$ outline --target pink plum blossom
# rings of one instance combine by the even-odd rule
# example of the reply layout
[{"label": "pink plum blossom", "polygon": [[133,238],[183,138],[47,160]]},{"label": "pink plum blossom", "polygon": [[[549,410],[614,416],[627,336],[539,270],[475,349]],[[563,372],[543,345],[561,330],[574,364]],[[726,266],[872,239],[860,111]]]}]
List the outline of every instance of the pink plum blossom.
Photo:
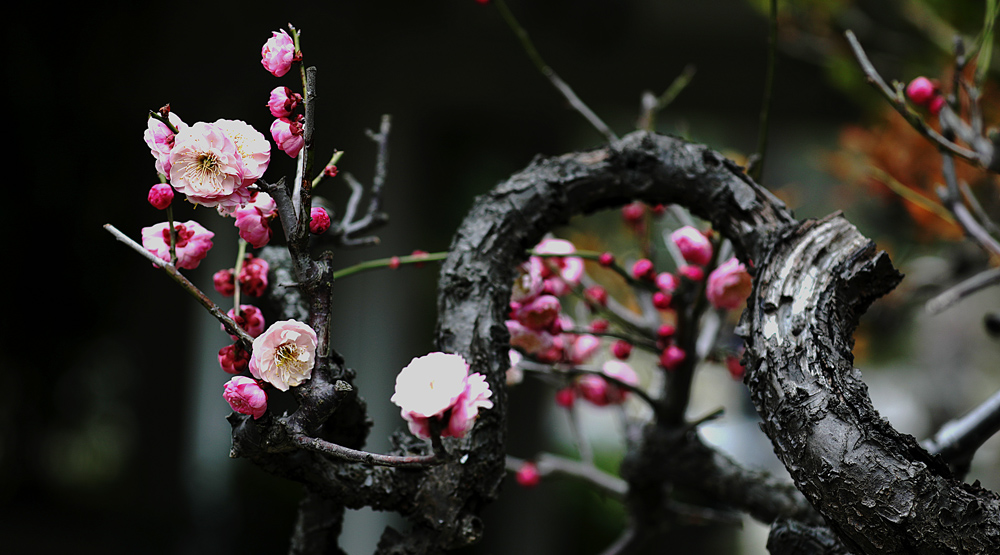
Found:
[{"label": "pink plum blossom", "polygon": [[675,345],[670,345],[661,352],[660,361],[660,365],[668,371],[673,371],[680,366],[686,358],[686,353],[679,347]]},{"label": "pink plum blossom", "polygon": [[514,311],[514,318],[521,323],[532,329],[539,330],[547,328],[554,322],[559,315],[561,310],[561,305],[558,299],[551,295],[542,295],[521,306]]},{"label": "pink plum blossom", "polygon": [[317,344],[317,335],[311,327],[294,319],[276,322],[254,340],[249,365],[250,372],[254,377],[268,382],[281,391],[286,391],[291,387],[297,386],[309,379],[315,364],[315,352]]},{"label": "pink plum blossom", "polygon": [[[583,258],[574,256],[566,256],[562,257],[547,257],[543,259],[543,276],[548,278],[546,288],[556,296],[564,295],[570,288],[579,284],[584,270]],[[534,249],[537,253],[555,255],[570,255],[576,252],[575,248],[571,242],[560,239],[544,239]],[[552,278],[545,274],[555,274]]]},{"label": "pink plum blossom", "polygon": [[[147,121],[147,129],[144,133],[144,139],[156,161],[154,165],[157,172],[162,174],[169,179],[171,167],[170,154],[175,142],[175,134],[168,126],[155,118],[151,117]],[[180,132],[188,127],[175,113],[169,112],[167,116],[168,121]]]},{"label": "pink plum blossom", "polygon": [[235,291],[235,287],[233,269],[224,269],[216,272],[213,276],[213,285],[216,291],[225,297],[230,297],[234,295]]},{"label": "pink plum blossom", "polygon": [[249,199],[250,194],[244,183],[244,164],[235,143],[219,125],[198,122],[177,134],[174,146],[170,154],[171,170],[170,183],[177,191],[186,195],[189,201],[211,207],[242,205]]},{"label": "pink plum blossom", "polygon": [[283,30],[273,32],[271,38],[266,41],[262,48],[261,54],[262,58],[262,64],[265,69],[277,77],[281,77],[289,71],[293,62],[296,61],[296,55],[294,43],[291,37]]},{"label": "pink plum blossom", "polygon": [[916,78],[910,82],[906,88],[906,94],[916,105],[927,105],[937,92],[934,83],[926,77],[921,76]]},{"label": "pink plum blossom", "polygon": [[235,145],[243,164],[243,181],[242,186],[247,187],[253,184],[265,173],[270,161],[271,145],[262,133],[243,121],[219,119],[215,122],[216,126],[220,127]]},{"label": "pink plum blossom", "polygon": [[573,338],[566,342],[567,357],[570,362],[577,365],[586,363],[597,351],[601,347],[601,342],[599,338],[593,335],[587,334],[582,334],[574,336],[567,336]]},{"label": "pink plum blossom", "polygon": [[270,128],[272,138],[277,145],[279,149],[293,158],[297,157],[299,152],[304,145],[303,128],[303,124],[298,121],[293,121],[285,117],[274,120]]},{"label": "pink plum blossom", "polygon": [[[598,406],[606,406],[612,404],[621,404],[627,397],[627,391],[595,374],[588,374],[581,377],[577,383],[577,388],[583,398]],[[628,364],[615,360],[609,360],[602,365],[602,374],[616,379],[624,383],[634,386],[638,386],[639,382],[637,374]]]},{"label": "pink plum blossom", "polygon": [[171,203],[174,196],[173,190],[171,186],[166,184],[161,183],[152,186],[148,193],[147,198],[148,202],[154,207],[160,210],[167,208]]},{"label": "pink plum blossom", "polygon": [[712,271],[707,280],[706,295],[708,299],[714,307],[724,309],[735,309],[742,305],[750,294],[752,289],[751,277],[742,263],[734,257],[730,259]]},{"label": "pink plum blossom", "polygon": [[555,337],[547,331],[530,329],[516,320],[507,320],[505,323],[511,338],[510,342],[512,346],[518,348],[531,355],[536,355],[547,352],[553,348],[555,344]]},{"label": "pink plum blossom", "polygon": [[672,241],[678,248],[686,262],[700,266],[705,266],[711,261],[713,250],[710,240],[701,232],[691,226],[685,226],[674,231],[670,236]]},{"label": "pink plum blossom", "polygon": [[471,428],[481,408],[489,409],[494,405],[489,399],[492,393],[484,377],[478,373],[469,374],[469,365],[461,355],[434,352],[421,357],[414,358],[397,376],[394,394],[390,400],[400,408],[402,417],[408,422],[408,427],[414,435],[426,439],[431,437],[431,419],[435,418],[441,427],[441,437],[464,437]]},{"label": "pink plum blossom", "polygon": [[655,279],[656,276],[654,264],[651,260],[645,258],[637,260],[632,266],[631,271],[631,276],[637,280],[650,280]]},{"label": "pink plum blossom", "polygon": [[241,286],[241,292],[251,296],[258,297],[263,294],[268,285],[268,279],[269,265],[266,260],[252,255],[247,255],[243,264],[238,278]]},{"label": "pink plum blossom", "polygon": [[663,292],[671,295],[676,291],[678,284],[677,278],[672,274],[668,272],[662,272],[656,276],[655,281],[658,288]]},{"label": "pink plum blossom", "polygon": [[538,257],[529,257],[529,260],[518,266],[517,273],[512,290],[511,300],[518,303],[525,303],[537,297],[543,290],[544,282],[542,277],[543,269],[542,259]]},{"label": "pink plum blossom", "polygon": [[247,369],[250,355],[236,344],[232,344],[224,347],[218,351],[218,361],[223,371],[232,374],[238,374]]},{"label": "pink plum blossom", "polygon": [[328,212],[323,207],[311,207],[309,228],[311,233],[318,235],[324,233],[329,229],[331,222]]},{"label": "pink plum blossom", "polygon": [[234,210],[233,215],[236,219],[235,226],[239,228],[239,236],[256,248],[260,248],[268,244],[273,234],[270,224],[276,213],[276,205],[273,199],[267,193],[259,192],[244,206]]},{"label": "pink plum blossom", "polygon": [[[234,309],[230,309],[226,314],[235,321],[237,325],[249,335],[254,338],[258,337],[265,329],[265,320],[260,309],[252,305],[244,305],[240,304],[240,315],[236,314]],[[236,341],[237,337],[231,335],[232,339]]]},{"label": "pink plum blossom", "polygon": [[[194,221],[190,221],[183,223],[175,223],[175,249],[177,257],[176,267],[187,269],[194,269],[207,254],[213,245],[212,241],[213,233]],[[153,226],[142,229],[142,243],[144,248],[162,260],[170,263],[170,238],[169,225],[166,221]]]},{"label": "pink plum blossom", "polygon": [[678,275],[695,282],[700,281],[704,278],[704,270],[701,266],[693,265],[686,265],[678,268]]},{"label": "pink plum blossom", "polygon": [[225,384],[223,396],[235,412],[253,416],[255,420],[264,415],[267,409],[267,394],[260,386],[256,380],[242,376],[235,376]]},{"label": "pink plum blossom", "polygon": [[289,88],[284,86],[280,86],[272,89],[267,105],[272,116],[276,118],[287,117],[293,112],[302,100],[301,94],[295,93]]}]

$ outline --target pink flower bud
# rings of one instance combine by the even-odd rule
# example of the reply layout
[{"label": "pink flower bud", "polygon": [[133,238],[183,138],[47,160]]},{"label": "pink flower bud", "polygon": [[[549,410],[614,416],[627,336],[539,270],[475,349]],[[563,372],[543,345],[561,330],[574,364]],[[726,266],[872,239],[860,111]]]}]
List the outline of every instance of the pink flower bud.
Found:
[{"label": "pink flower bud", "polygon": [[[610,383],[600,376],[593,374],[588,374],[583,376],[578,380],[577,387],[580,394],[583,398],[597,406],[606,406],[612,404],[619,404],[625,401],[628,392],[615,385]],[[601,371],[604,375],[614,378],[624,383],[637,386],[639,382],[635,371],[626,363],[614,359],[603,363]]]},{"label": "pink flower bud", "polygon": [[324,168],[323,174],[329,177],[336,177],[338,174],[338,169],[336,165],[329,165]]},{"label": "pink flower bud", "polygon": [[213,276],[213,284],[217,292],[226,297],[230,297],[234,295],[235,291],[235,286],[233,273],[233,269],[224,269],[216,272]]},{"label": "pink flower bud", "polygon": [[655,269],[651,260],[643,258],[645,259],[640,259],[635,262],[632,267],[631,274],[636,280],[651,280],[655,278]]},{"label": "pink flower bud", "polygon": [[567,357],[572,364],[578,365],[586,363],[598,350],[601,345],[600,339],[590,334],[584,334],[575,336],[563,336],[574,339],[567,339]]},{"label": "pink flower bud", "polygon": [[253,416],[255,420],[263,416],[267,409],[267,394],[254,379],[242,376],[236,376],[226,383],[223,396],[235,412]]},{"label": "pink flower bud", "polygon": [[570,387],[566,387],[557,391],[555,395],[555,401],[558,406],[565,408],[570,408],[575,404],[576,392],[574,388]]},{"label": "pink flower bud", "polygon": [[218,353],[218,361],[223,371],[232,374],[238,374],[247,369],[250,356],[250,354],[235,344],[223,347]]},{"label": "pink flower bud", "polygon": [[[189,221],[185,223],[174,222],[176,262],[177,268],[192,269],[196,268],[205,257],[213,245],[211,240],[214,234],[195,221]],[[171,237],[168,223],[164,222],[153,226],[142,229],[142,243],[144,248],[162,260],[169,262],[171,257],[170,249]]]},{"label": "pink flower bud", "polygon": [[608,296],[607,291],[602,287],[598,285],[590,286],[584,291],[584,295],[587,300],[596,305],[603,306],[607,306]]},{"label": "pink flower bud", "polygon": [[394,270],[398,269],[401,263],[400,258],[397,256],[392,256],[389,261],[388,266],[390,269]]},{"label": "pink flower bud", "polygon": [[704,270],[700,266],[689,265],[678,268],[678,274],[687,279],[693,281],[701,281],[704,277]]},{"label": "pink flower bud", "polygon": [[613,264],[615,259],[612,253],[608,252],[604,252],[599,255],[598,262],[602,267],[609,267]]},{"label": "pink flower bud", "polygon": [[668,294],[661,291],[658,291],[653,294],[652,298],[652,302],[654,307],[660,310],[666,310],[670,308],[672,300],[672,296]]},{"label": "pink flower bud", "polygon": [[515,319],[524,325],[531,329],[538,330],[547,329],[557,318],[561,310],[561,305],[559,301],[556,297],[549,295],[542,295],[520,307],[515,314]]},{"label": "pink flower bud", "polygon": [[297,157],[301,149],[304,145],[303,128],[303,124],[297,121],[292,121],[284,117],[275,120],[271,125],[270,130],[272,137],[278,148],[293,158]]},{"label": "pink flower bud", "polygon": [[623,219],[628,226],[634,229],[642,225],[645,214],[645,206],[640,201],[636,201],[622,207],[622,215]]},{"label": "pink flower bud", "polygon": [[612,353],[617,359],[624,360],[628,359],[632,351],[632,344],[624,340],[617,340],[612,345]]},{"label": "pink flower bud", "polygon": [[232,214],[236,220],[234,225],[239,228],[239,236],[256,248],[260,248],[268,244],[273,234],[269,223],[276,215],[277,208],[272,198],[266,193],[258,192],[248,204],[235,210]]},{"label": "pink flower bud", "polygon": [[686,358],[686,353],[680,348],[675,345],[671,345],[662,351],[659,362],[662,367],[669,371],[674,371]]},{"label": "pink flower bud", "polygon": [[[247,334],[254,338],[260,335],[266,328],[265,321],[262,313],[259,308],[251,305],[240,305],[240,314],[236,314],[234,309],[230,309],[226,314],[233,319],[240,328],[247,332]],[[238,337],[230,335],[235,342]]]},{"label": "pink flower bud", "polygon": [[674,231],[671,235],[671,239],[681,252],[684,260],[691,264],[702,266],[707,265],[711,260],[713,252],[712,245],[708,238],[698,230],[691,226],[685,226]]},{"label": "pink flower bud", "polygon": [[933,98],[930,102],[928,109],[931,114],[937,116],[942,108],[945,106],[946,102],[945,98],[939,94]]},{"label": "pink flower bud", "polygon": [[599,318],[592,321],[589,327],[592,332],[597,333],[602,333],[607,331],[609,327],[609,323],[607,319]]},{"label": "pink flower bud", "polygon": [[678,285],[677,279],[672,273],[664,272],[657,275],[655,281],[658,288],[665,293],[673,295]]},{"label": "pink flower bud", "polygon": [[301,95],[293,92],[289,87],[279,86],[272,90],[267,105],[272,116],[279,118],[290,116],[302,99]]},{"label": "pink flower bud", "polygon": [[932,82],[925,77],[921,76],[914,79],[910,82],[906,88],[906,94],[916,105],[927,105],[935,94],[937,89]]},{"label": "pink flower bud", "polygon": [[663,216],[666,212],[666,208],[664,204],[658,204],[651,207],[651,212],[653,216],[658,217]]},{"label": "pink flower bud", "polygon": [[174,195],[173,189],[169,184],[155,184],[149,191],[147,198],[150,204],[157,209],[162,210],[168,207],[172,202]]},{"label": "pink flower bud", "polygon": [[243,264],[239,277],[242,292],[248,295],[258,297],[262,295],[267,287],[268,281],[269,264],[264,259],[256,257],[252,255],[247,255]]},{"label": "pink flower bud", "polygon": [[311,219],[309,224],[310,232],[317,235],[325,233],[330,227],[331,223],[329,215],[326,210],[321,207],[313,206],[310,213]]},{"label": "pink flower bud", "polygon": [[[526,488],[531,488],[537,486],[540,482],[541,478],[541,474],[535,463],[529,461],[523,463],[516,473],[516,480],[519,485]],[[487,3],[489,0],[477,0],[478,3],[483,4]]]},{"label": "pink flower bud", "polygon": [[293,40],[284,30],[273,32],[271,38],[263,45],[261,53],[263,67],[275,76],[280,77],[287,73],[296,59],[296,54]]},{"label": "pink flower bud", "polygon": [[672,336],[676,333],[676,329],[673,325],[667,324],[662,324],[657,331],[657,335],[660,339],[664,339],[668,338]]},{"label": "pink flower bud", "polygon": [[717,267],[708,277],[706,288],[706,296],[714,307],[722,309],[734,309],[740,307],[745,301],[752,291],[751,277],[742,263],[734,257]]}]

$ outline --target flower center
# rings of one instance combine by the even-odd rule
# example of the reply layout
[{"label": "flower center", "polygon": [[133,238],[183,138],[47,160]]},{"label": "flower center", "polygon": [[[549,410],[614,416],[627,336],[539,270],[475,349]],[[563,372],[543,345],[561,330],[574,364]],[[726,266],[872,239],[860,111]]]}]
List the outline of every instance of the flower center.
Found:
[{"label": "flower center", "polygon": [[285,369],[286,366],[296,366],[300,364],[298,358],[301,353],[301,349],[294,343],[283,343],[275,350],[275,364],[280,369]]},{"label": "flower center", "polygon": [[220,164],[218,159],[213,153],[202,153],[197,160],[197,166],[200,171],[210,174],[217,174],[220,170]]}]

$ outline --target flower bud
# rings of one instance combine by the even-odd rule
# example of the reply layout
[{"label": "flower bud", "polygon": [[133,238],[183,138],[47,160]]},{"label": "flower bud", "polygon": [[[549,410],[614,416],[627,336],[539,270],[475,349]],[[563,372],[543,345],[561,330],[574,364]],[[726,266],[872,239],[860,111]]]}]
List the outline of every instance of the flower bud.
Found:
[{"label": "flower bud", "polygon": [[216,272],[213,276],[213,284],[217,292],[226,297],[230,297],[234,295],[235,291],[235,283],[232,269],[224,269]]},{"label": "flower bud", "polygon": [[658,291],[653,294],[652,298],[652,302],[654,307],[660,310],[666,310],[670,308],[672,300],[672,296],[668,294],[661,291]]},{"label": "flower bud", "polygon": [[599,318],[592,321],[589,327],[590,331],[597,333],[602,333],[607,331],[609,327],[609,323],[607,319]]},{"label": "flower bud", "polygon": [[593,304],[600,306],[607,306],[608,294],[604,288],[598,285],[593,286],[589,287],[584,291],[584,297]]},{"label": "flower bud", "polygon": [[632,352],[632,344],[624,340],[617,340],[612,345],[612,354],[620,360],[627,360]]},{"label": "flower bud", "polygon": [[291,114],[302,100],[302,95],[295,93],[289,88],[284,86],[279,86],[272,90],[267,105],[272,116],[279,118],[291,116]]},{"label": "flower bud", "polygon": [[302,123],[288,119],[283,117],[275,120],[271,125],[270,130],[272,137],[278,148],[293,158],[297,157],[301,149],[304,145],[303,128]]},{"label": "flower bud", "polygon": [[602,267],[610,267],[614,262],[614,257],[612,253],[608,252],[604,252],[599,255],[598,262]]},{"label": "flower bud", "polygon": [[236,344],[232,344],[224,347],[218,351],[218,361],[223,371],[232,374],[238,374],[247,369],[248,363],[251,355],[241,348]]},{"label": "flower bud", "polygon": [[942,108],[945,106],[946,102],[945,98],[939,94],[933,98],[930,102],[928,109],[931,114],[937,116]]},{"label": "flower bud", "polygon": [[330,217],[326,210],[321,207],[312,207],[310,215],[311,219],[309,224],[310,232],[317,235],[325,233],[329,228],[331,224]]},{"label": "flower bud", "polygon": [[936,92],[936,88],[932,82],[925,77],[921,76],[914,79],[910,82],[906,88],[906,94],[915,104],[923,106],[928,104],[934,96]]},{"label": "flower bud", "polygon": [[[535,487],[540,483],[541,475],[535,463],[529,461],[523,463],[517,471],[515,476],[518,484],[523,487],[528,488]],[[480,3],[486,3],[485,1],[477,0]]]},{"label": "flower bud", "polygon": [[266,41],[261,51],[262,59],[261,61],[264,68],[275,76],[280,77],[286,74],[290,69],[296,57],[294,43],[291,37],[283,30],[272,33],[272,38]]},{"label": "flower bud", "polygon": [[689,265],[678,268],[678,274],[687,279],[695,282],[700,281],[704,278],[704,270],[700,266]]},{"label": "flower bud", "polygon": [[267,396],[256,380],[242,376],[236,376],[226,383],[223,395],[234,411],[243,414],[251,415],[255,420],[263,416],[267,409]]},{"label": "flower bud", "polygon": [[638,280],[648,279],[650,280],[655,279],[655,269],[651,260],[643,258],[645,259],[640,259],[635,262],[632,267],[631,273],[634,278]]},{"label": "flower bud", "polygon": [[323,172],[325,176],[332,177],[336,177],[338,174],[338,169],[336,165],[331,164],[325,167]]},{"label": "flower bud", "polygon": [[660,365],[668,371],[674,371],[686,358],[686,353],[680,348],[675,345],[671,345],[662,351],[660,358]]},{"label": "flower bud", "polygon": [[692,226],[685,226],[674,231],[671,235],[671,239],[680,251],[686,262],[700,266],[705,266],[710,262],[713,254],[712,244],[706,236]]},{"label": "flower bud", "polygon": [[149,190],[147,198],[149,203],[158,210],[162,210],[168,207],[171,203],[174,196],[173,188],[170,185],[161,183],[155,185]]},{"label": "flower bud", "polygon": [[558,406],[565,408],[570,408],[575,404],[576,393],[573,387],[567,387],[557,391],[555,395],[555,401]]},{"label": "flower bud", "polygon": [[661,339],[665,339],[673,336],[676,332],[675,326],[668,324],[662,324],[657,331],[657,336]]}]

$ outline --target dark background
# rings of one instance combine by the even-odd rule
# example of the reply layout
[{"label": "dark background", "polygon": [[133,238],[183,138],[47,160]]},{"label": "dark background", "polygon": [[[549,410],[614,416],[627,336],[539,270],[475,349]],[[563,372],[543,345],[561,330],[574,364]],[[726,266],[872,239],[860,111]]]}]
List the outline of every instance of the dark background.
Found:
[{"label": "dark background", "polygon": [[[243,460],[229,461],[222,384],[228,379],[213,358],[228,339],[192,299],[100,227],[108,222],[137,239],[141,228],[164,220],[144,199],[157,176],[142,136],[148,112],[168,103],[187,123],[241,118],[266,134],[272,119],[264,104],[276,85],[298,86],[294,74],[275,79],[260,66],[259,49],[272,32],[291,22],[302,30],[306,63],[319,66],[317,159],[323,161],[335,148],[347,151],[339,167],[369,182],[375,153],[363,130],[377,127],[381,113],[393,114],[386,208],[392,219],[377,248],[337,254],[337,265],[420,250],[444,250],[472,199],[527,164],[536,154],[553,155],[599,144],[603,141],[533,68],[494,8],[466,0],[364,2],[355,0],[319,3],[195,2],[72,5],[20,4],[7,20],[4,31],[7,150],[4,274],[8,292],[0,352],[0,549],[4,553],[269,553],[285,551],[299,493],[298,485],[271,478]],[[746,1],[553,0],[544,2],[511,0],[510,6],[531,32],[548,63],[621,135],[634,127],[642,90],[663,91],[687,63],[698,68],[695,80],[660,118],[660,131],[683,134],[735,155],[754,151],[766,49],[766,19]],[[342,285],[333,342],[357,370],[377,424],[369,448],[385,450],[385,434],[402,425],[388,401],[395,373],[412,358],[432,350],[436,267],[367,274]],[[792,183],[806,191],[798,215],[825,215],[831,178],[822,173],[814,153],[835,146],[838,125],[859,117],[862,105],[828,84],[828,68],[802,50],[780,53],[768,175],[778,187]],[[211,211],[177,202],[177,220],[196,219],[216,233],[216,247],[190,278],[211,292],[211,274],[235,260],[235,228]],[[507,551],[524,539],[488,531],[484,552]],[[293,160],[275,149],[267,177],[293,173]],[[340,179],[325,183],[319,192],[342,204],[345,186]],[[926,47],[896,28],[902,42],[890,45],[899,53]],[[868,2],[865,13],[882,14],[881,2]]]}]

